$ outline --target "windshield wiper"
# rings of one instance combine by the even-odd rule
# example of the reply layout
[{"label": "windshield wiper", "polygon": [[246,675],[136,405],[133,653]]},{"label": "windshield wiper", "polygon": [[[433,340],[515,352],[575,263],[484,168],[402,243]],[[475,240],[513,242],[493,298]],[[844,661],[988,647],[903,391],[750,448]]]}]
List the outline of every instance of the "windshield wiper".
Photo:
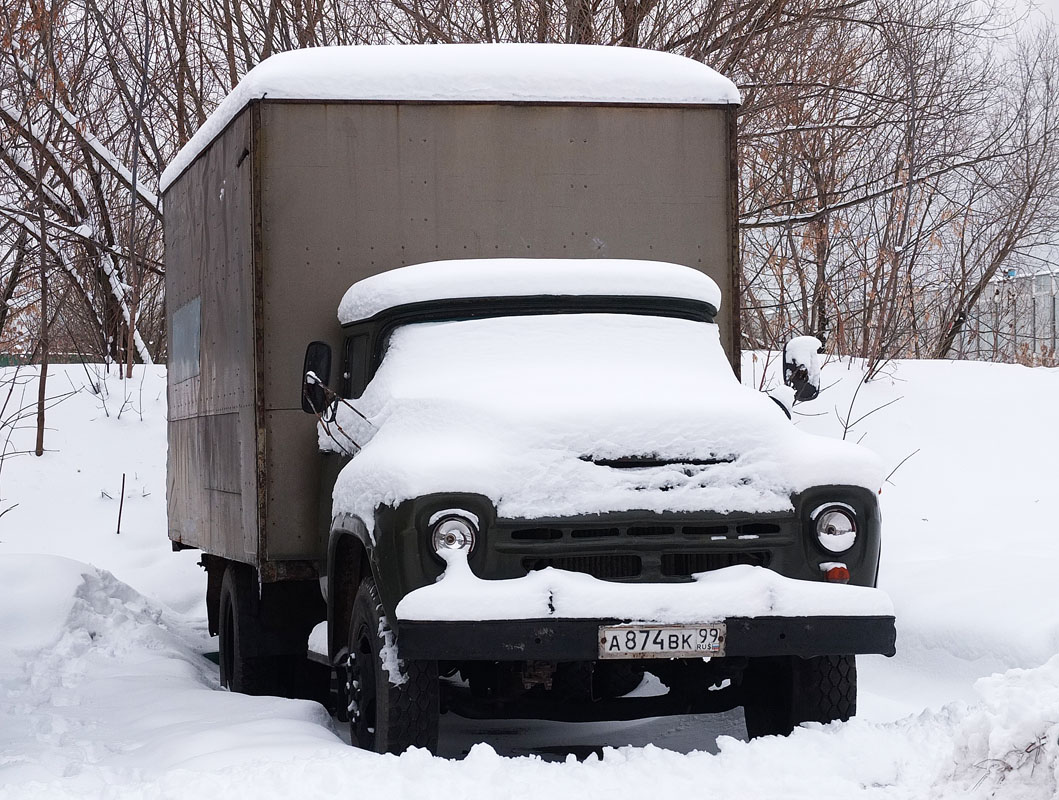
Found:
[{"label": "windshield wiper", "polygon": [[627,456],[614,459],[597,458],[590,455],[582,455],[579,459],[596,465],[618,469],[636,469],[669,466],[708,466],[735,462],[735,456],[713,456],[704,459],[684,458],[677,458],[665,459],[652,456]]}]

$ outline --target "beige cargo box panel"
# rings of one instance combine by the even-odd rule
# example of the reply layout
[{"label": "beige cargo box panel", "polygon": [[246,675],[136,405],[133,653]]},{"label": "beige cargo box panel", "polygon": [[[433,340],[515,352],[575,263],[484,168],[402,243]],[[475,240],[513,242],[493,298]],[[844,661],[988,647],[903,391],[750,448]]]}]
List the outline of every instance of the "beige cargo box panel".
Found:
[{"label": "beige cargo box panel", "polygon": [[326,534],[318,522],[320,467],[314,420],[300,411],[300,374],[305,345],[314,338],[330,342],[339,356],[342,338],[335,311],[349,284],[381,271],[424,261],[474,257],[640,258],[675,262],[702,269],[717,281],[726,295],[719,317],[724,345],[734,357],[733,272],[735,241],[732,153],[733,107],[262,101],[246,109],[165,194],[167,278],[171,351],[169,508],[171,539],[263,566],[266,579],[281,576],[322,557]]}]

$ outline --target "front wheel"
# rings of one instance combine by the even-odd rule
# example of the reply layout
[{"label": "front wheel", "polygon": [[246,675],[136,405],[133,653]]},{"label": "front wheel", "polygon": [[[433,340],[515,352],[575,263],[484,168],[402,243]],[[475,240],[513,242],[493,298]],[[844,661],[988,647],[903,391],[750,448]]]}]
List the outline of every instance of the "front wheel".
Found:
[{"label": "front wheel", "polygon": [[400,753],[412,745],[436,752],[438,739],[439,693],[437,662],[399,659],[394,635],[385,617],[374,580],[369,575],[359,586],[353,605],[348,643],[345,684],[349,714],[351,742],[354,746],[382,753]]},{"label": "front wheel", "polygon": [[752,659],[743,677],[744,709],[748,737],[753,738],[769,735],[787,735],[802,722],[816,722],[827,723],[838,720],[846,721],[856,713],[857,678],[855,655],[806,657],[784,657]]}]

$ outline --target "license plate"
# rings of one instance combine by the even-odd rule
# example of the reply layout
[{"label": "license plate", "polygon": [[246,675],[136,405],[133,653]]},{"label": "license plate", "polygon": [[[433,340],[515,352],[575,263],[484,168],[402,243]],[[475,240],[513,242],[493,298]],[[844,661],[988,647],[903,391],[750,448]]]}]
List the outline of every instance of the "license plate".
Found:
[{"label": "license plate", "polygon": [[599,630],[599,659],[671,658],[692,657],[724,657],[727,626],[723,623],[700,625],[629,625],[601,626]]}]

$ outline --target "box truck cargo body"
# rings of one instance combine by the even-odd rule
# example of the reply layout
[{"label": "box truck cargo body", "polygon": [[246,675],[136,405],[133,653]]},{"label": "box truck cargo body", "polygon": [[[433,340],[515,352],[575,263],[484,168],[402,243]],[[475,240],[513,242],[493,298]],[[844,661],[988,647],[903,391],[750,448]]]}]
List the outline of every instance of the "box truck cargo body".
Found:
[{"label": "box truck cargo body", "polygon": [[[703,65],[674,55],[632,49],[554,45],[449,45],[315,49],[273,56],[248,73],[163,174],[169,371],[168,514],[172,546],[203,551],[210,632],[218,634],[221,682],[236,691],[318,697],[349,722],[352,743],[382,752],[437,745],[438,715],[599,720],[745,709],[750,736],[789,732],[799,722],[845,719],[856,711],[856,653],[894,653],[893,604],[875,587],[880,553],[879,467],[866,450],[802,433],[790,423],[790,400],[814,397],[819,342],[801,336],[788,351],[789,398],[770,398],[741,384],[735,120],[740,96],[732,83]],[[628,697],[649,671],[668,689],[662,696]]]},{"label": "box truck cargo body", "polygon": [[[404,265],[450,259],[510,257],[633,258],[673,262],[702,270],[726,290],[718,316],[723,345],[738,370],[737,270],[734,88],[721,84],[711,102],[602,102],[589,90],[577,101],[459,100],[476,93],[453,86],[448,100],[355,100],[250,99],[164,189],[170,382],[169,520],[171,540],[256,566],[265,582],[313,575],[326,543],[319,522],[320,461],[314,430],[301,414],[300,371],[306,341],[317,339],[340,349],[342,334],[336,322],[337,304],[348,287],[361,278]],[[635,84],[635,75],[618,75],[612,80]]]}]

